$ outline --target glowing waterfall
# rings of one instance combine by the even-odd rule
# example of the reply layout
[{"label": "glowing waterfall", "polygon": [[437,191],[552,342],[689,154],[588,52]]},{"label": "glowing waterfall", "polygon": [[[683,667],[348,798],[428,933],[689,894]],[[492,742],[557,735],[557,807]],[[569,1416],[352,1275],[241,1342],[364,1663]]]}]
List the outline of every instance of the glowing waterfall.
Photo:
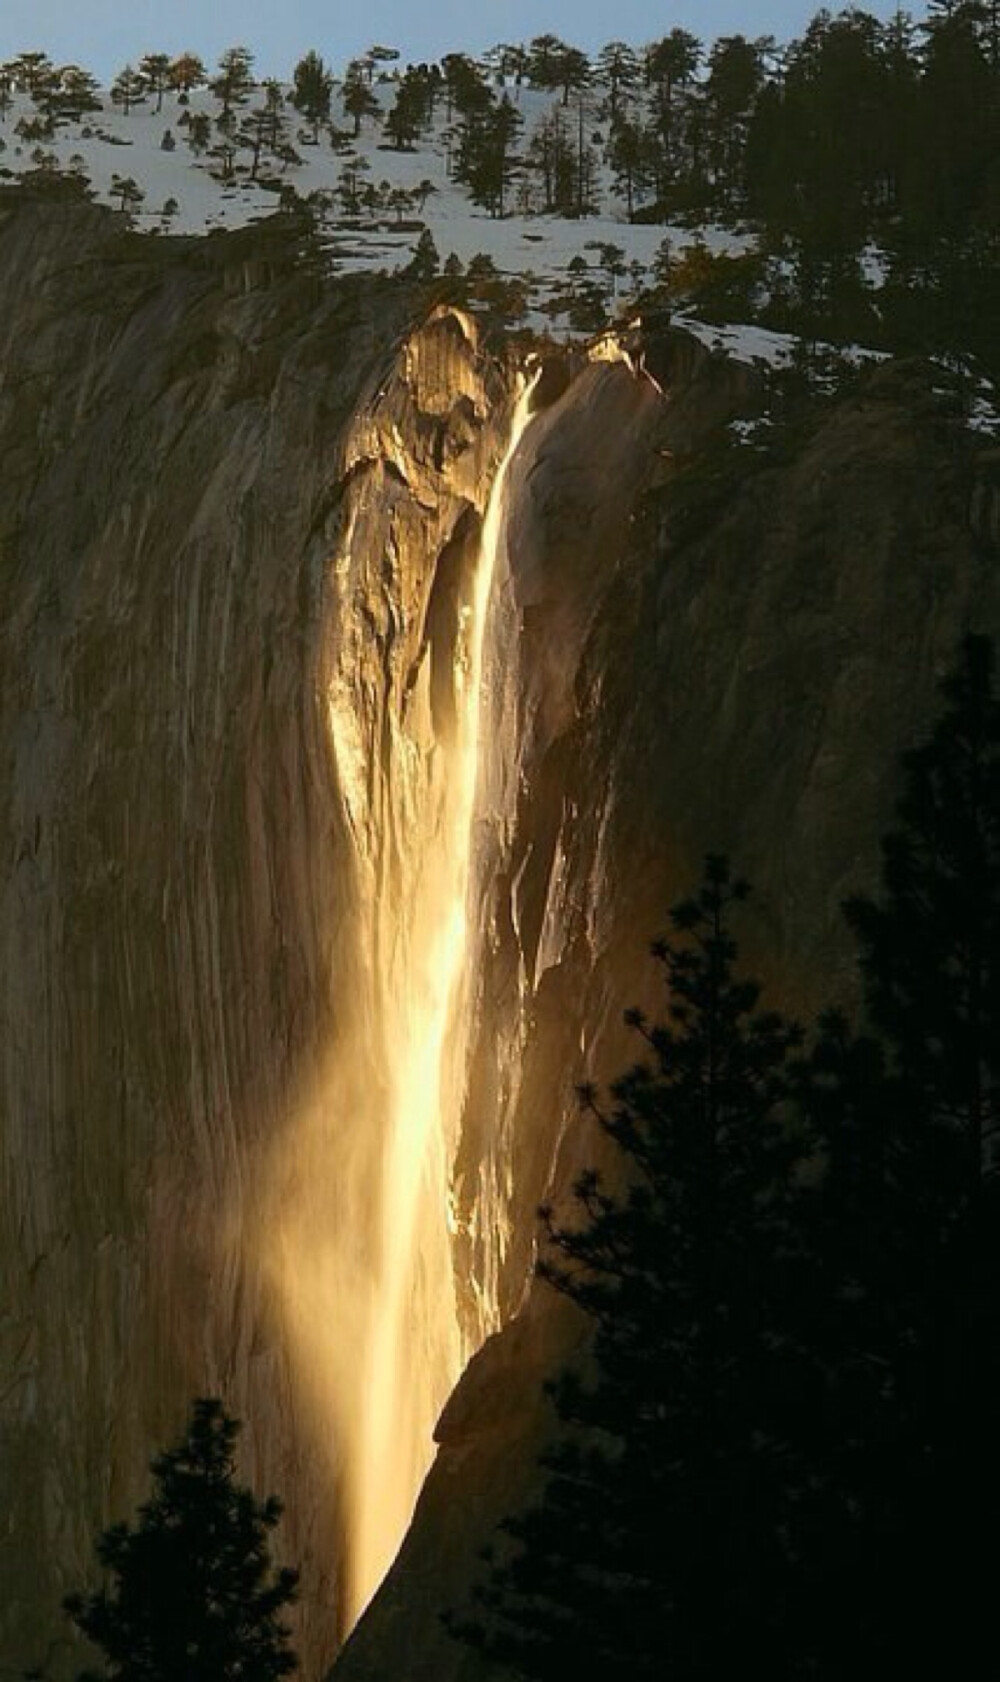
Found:
[{"label": "glowing waterfall", "polygon": [[[431,1433],[437,1413],[458,1376],[465,1351],[460,1348],[449,1235],[450,1160],[465,1081],[466,1026],[456,1018],[469,951],[468,907],[472,834],[482,727],[483,652],[494,567],[504,525],[504,494],[508,469],[529,418],[530,389],[524,388],[515,407],[507,449],[497,469],[488,502],[469,599],[462,604],[453,671],[455,728],[452,742],[434,747],[441,759],[431,783],[432,819],[417,826],[424,855],[413,862],[409,904],[399,907],[403,919],[396,972],[384,977],[383,1006],[391,1012],[387,1038],[391,1053],[375,1262],[369,1325],[358,1368],[358,1427],[354,1450],[347,1614],[353,1624],[392,1562],[406,1528],[433,1450]],[[398,758],[413,752],[412,743],[396,742]]]},{"label": "glowing waterfall", "polygon": [[[530,388],[525,384],[514,408],[509,439],[489,493],[478,551],[458,612],[451,677],[453,726],[432,717],[429,647],[405,688],[405,700],[382,716],[365,685],[365,663],[348,649],[332,678],[328,695],[331,738],[354,851],[351,996],[342,1003],[343,1026],[327,1072],[304,1101],[293,1136],[283,1141],[273,1164],[277,1188],[266,1221],[265,1248],[295,1356],[300,1395],[328,1447],[344,1520],[342,1627],[348,1633],[393,1561],[432,1457],[435,1421],[470,1352],[461,1347],[449,1223],[452,1160],[466,1081],[465,979],[475,945],[467,922],[481,738],[484,650],[496,556],[504,541],[505,489],[510,464],[529,419]],[[347,575],[354,527],[345,532],[341,561]]]}]

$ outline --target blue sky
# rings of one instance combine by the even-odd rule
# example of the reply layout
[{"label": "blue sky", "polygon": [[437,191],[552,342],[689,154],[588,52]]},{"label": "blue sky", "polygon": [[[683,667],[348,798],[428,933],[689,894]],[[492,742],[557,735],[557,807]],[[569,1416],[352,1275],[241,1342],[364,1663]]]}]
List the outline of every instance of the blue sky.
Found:
[{"label": "blue sky", "polygon": [[[148,50],[179,51],[188,46],[212,62],[227,44],[247,44],[256,52],[258,73],[287,76],[296,59],[309,47],[315,47],[337,67],[376,40],[400,48],[404,58],[431,58],[451,49],[476,51],[501,40],[525,40],[547,30],[590,50],[615,37],[640,44],[682,24],[704,39],[738,31],[752,36],[771,32],[783,40],[798,34],[819,5],[789,0],[684,0],[668,7],[641,0],[454,0],[365,0],[351,6],[325,0],[174,0],[168,8],[158,0],[0,0],[0,60],[26,48],[44,47],[58,62],[79,61],[103,77]],[[886,17],[896,8],[876,0],[865,8]],[[921,16],[925,7],[914,3],[913,11]]]}]

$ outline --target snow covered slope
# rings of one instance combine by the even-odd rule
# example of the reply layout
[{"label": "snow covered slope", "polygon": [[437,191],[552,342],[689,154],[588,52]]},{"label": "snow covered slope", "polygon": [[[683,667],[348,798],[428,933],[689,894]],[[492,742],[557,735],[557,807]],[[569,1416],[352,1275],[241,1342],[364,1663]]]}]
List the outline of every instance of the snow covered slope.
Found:
[{"label": "snow covered slope", "polygon": [[[78,120],[60,121],[52,138],[23,138],[17,125],[36,122],[39,114],[29,95],[18,91],[0,129],[0,182],[39,168],[74,169],[87,177],[99,202],[121,204],[116,182],[131,177],[144,196],[129,211],[139,229],[191,234],[236,227],[273,213],[290,189],[316,208],[333,267],[342,270],[394,270],[410,262],[423,228],[429,229],[442,262],[454,253],[464,264],[478,253],[489,257],[502,275],[528,280],[528,319],[538,326],[537,307],[567,285],[569,263],[581,258],[596,279],[606,278],[598,245],[616,246],[622,254],[614,295],[623,300],[648,281],[654,257],[666,238],[675,254],[698,241],[714,252],[737,254],[754,244],[750,235],[711,225],[698,227],[629,224],[611,189],[611,175],[603,164],[597,168],[597,214],[581,219],[518,213],[497,220],[472,203],[465,188],[449,178],[447,125],[442,108],[429,132],[410,152],[388,147],[380,123],[366,118],[357,139],[338,152],[324,133],[316,145],[282,87],[296,163],[262,158],[257,182],[251,179],[250,152],[237,148],[229,181],[210,149],[218,144],[219,101],[208,90],[194,91],[184,103],[175,92],[165,92],[160,111],[152,95],[126,113],[102,90],[102,109]],[[355,216],[346,216],[338,191],[345,167],[355,159],[359,179],[375,188],[380,202]],[[559,101],[560,95],[523,88],[510,91],[524,122],[524,141]],[[191,120],[202,115],[213,125],[208,151],[197,154],[190,144]],[[350,135],[354,121],[343,112],[342,83],[334,92],[332,123]],[[410,193],[429,183],[425,198],[408,209],[390,198],[399,188]],[[389,79],[373,89],[385,114],[395,99],[395,84]],[[246,110],[261,104],[260,90],[254,90]],[[599,140],[603,126],[595,115],[590,126]]]}]

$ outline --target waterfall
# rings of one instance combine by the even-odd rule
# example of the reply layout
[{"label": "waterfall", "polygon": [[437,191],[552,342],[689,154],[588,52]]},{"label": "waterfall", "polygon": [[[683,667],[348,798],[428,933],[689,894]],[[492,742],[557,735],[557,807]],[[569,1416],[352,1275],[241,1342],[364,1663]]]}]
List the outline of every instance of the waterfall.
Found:
[{"label": "waterfall", "polygon": [[[400,925],[380,978],[382,1003],[389,1016],[389,1096],[383,1121],[384,1141],[376,1247],[369,1327],[358,1367],[358,1416],[349,1537],[348,1619],[354,1622],[391,1563],[410,1518],[420,1483],[431,1458],[433,1422],[459,1372],[462,1361],[449,1238],[450,1156],[464,1084],[465,1030],[457,1016],[463,972],[470,954],[467,911],[479,750],[483,728],[483,652],[493,574],[504,527],[506,474],[529,418],[530,389],[525,385],[515,406],[508,443],[491,486],[469,597],[461,604],[453,664],[454,726],[452,741],[434,745],[430,776],[420,778],[421,745],[400,722],[394,762],[404,775],[409,807],[417,786],[425,804],[412,833],[421,850],[409,874],[409,903],[399,907]],[[418,715],[429,661],[427,650],[410,710]]]},{"label": "waterfall", "polygon": [[[350,1001],[354,1025],[335,1050],[326,1087],[298,1125],[295,1186],[286,1186],[285,1213],[268,1239],[300,1376],[327,1424],[344,1518],[342,1629],[352,1628],[396,1555],[433,1453],[433,1425],[471,1350],[461,1347],[450,1225],[452,1158],[466,1083],[466,967],[476,959],[468,912],[481,739],[489,727],[483,670],[492,581],[504,534],[507,472],[529,420],[531,386],[524,379],[513,410],[507,447],[493,476],[477,548],[458,591],[450,633],[436,649],[427,636],[415,669],[408,673],[401,705],[388,705],[377,732],[356,671],[343,661],[328,698],[331,740],[355,851],[358,996]],[[432,678],[439,697],[441,658],[450,660],[448,706],[432,705]]]}]

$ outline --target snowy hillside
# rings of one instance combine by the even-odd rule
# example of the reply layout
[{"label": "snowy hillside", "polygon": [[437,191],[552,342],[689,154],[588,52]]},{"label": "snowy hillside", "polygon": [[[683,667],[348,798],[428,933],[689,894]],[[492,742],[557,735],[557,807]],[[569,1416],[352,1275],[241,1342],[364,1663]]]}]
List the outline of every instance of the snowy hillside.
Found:
[{"label": "snowy hillside", "polygon": [[[219,100],[204,88],[184,97],[165,89],[160,110],[152,94],[126,112],[101,89],[101,110],[58,122],[51,137],[34,137],[38,111],[29,95],[15,89],[0,134],[0,181],[42,168],[84,174],[98,201],[125,207],[141,230],[197,235],[240,226],[272,214],[291,192],[313,204],[334,271],[397,269],[411,262],[422,230],[429,229],[442,264],[453,254],[465,265],[477,253],[490,258],[504,277],[523,277],[528,286],[526,318],[536,325],[559,326],[550,309],[554,294],[564,291],[573,260],[613,287],[615,301],[624,301],[649,280],[654,259],[666,238],[674,255],[695,244],[735,255],[753,245],[751,236],[714,226],[689,227],[629,224],[615,199],[607,166],[600,164],[595,195],[599,213],[580,218],[515,212],[500,219],[477,207],[448,170],[449,133],[443,109],[411,151],[389,147],[380,120],[366,117],[356,138],[342,104],[343,84],[336,85],[331,120],[343,137],[337,150],[325,132],[316,144],[282,86],[283,112],[291,133],[290,158],[261,160],[255,181],[248,152],[236,149],[229,180],[217,155],[191,145],[200,117],[216,132]],[[522,88],[510,92],[528,135],[561,103],[559,94]],[[365,207],[347,215],[343,203],[345,173],[370,187]],[[396,94],[392,79],[372,88],[384,118]],[[617,248],[613,281],[607,274],[601,246]],[[133,181],[142,198],[118,184]],[[600,140],[597,116],[591,125]]]},{"label": "snowy hillside", "polygon": [[[808,376],[820,390],[880,351],[861,349],[851,334],[803,333],[795,320],[767,317],[780,292],[801,303],[805,288],[795,269],[795,243],[767,238],[754,277],[707,309],[708,325],[689,316],[705,312],[702,285],[718,256],[736,258],[758,250],[755,231],[691,216],[684,224],[655,221],[648,172],[624,184],[610,102],[593,85],[575,95],[502,77],[479,89],[494,120],[505,113],[515,134],[499,195],[505,214],[494,216],[455,166],[463,144],[459,95],[425,66],[361,77],[356,63],[339,82],[326,76],[324,115],[310,120],[293,85],[245,80],[227,97],[202,75],[186,90],[174,80],[180,59],[156,82],[126,67],[111,88],[100,88],[76,66],[55,70],[42,54],[24,54],[0,68],[0,184],[28,174],[75,174],[95,197],[148,233],[200,236],[253,223],[288,205],[308,205],[332,273],[398,271],[417,261],[477,276],[473,297],[490,296],[509,323],[560,337],[593,334],[636,296],[671,281],[668,299],[674,319],[688,324],[708,345],[740,360],[787,370],[801,355],[805,335],[824,366]],[[871,238],[861,244],[856,260],[864,341],[881,329],[890,273],[885,251]],[[570,161],[570,176],[588,179],[583,214],[545,212],[545,142],[555,133]],[[1000,430],[993,385],[977,375],[965,377],[963,401],[969,426],[991,438]],[[407,134],[393,127],[410,77],[433,81],[434,97]],[[617,121],[625,127],[649,95],[619,93]],[[46,60],[49,81],[32,83],[31,59]],[[633,195],[639,220],[629,222],[624,205]],[[677,272],[687,270],[693,284],[676,288]],[[76,78],[79,110],[65,96]]]}]

